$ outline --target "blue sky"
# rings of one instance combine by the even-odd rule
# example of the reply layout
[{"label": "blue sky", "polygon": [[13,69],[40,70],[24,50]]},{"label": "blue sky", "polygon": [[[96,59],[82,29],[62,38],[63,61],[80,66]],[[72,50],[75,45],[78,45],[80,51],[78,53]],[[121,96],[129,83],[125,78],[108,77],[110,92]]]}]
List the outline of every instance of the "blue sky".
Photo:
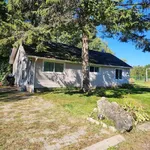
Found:
[{"label": "blue sky", "polygon": [[[133,66],[141,65],[142,66],[149,64],[150,64],[150,52],[145,52],[144,54],[141,49],[137,49],[134,47],[136,46],[131,43],[123,43],[118,41],[118,40],[110,38],[104,38],[103,40],[108,43],[109,48],[114,52],[117,57],[123,59],[127,60],[127,63]],[[146,34],[149,39],[150,37],[150,32],[149,32]]]}]

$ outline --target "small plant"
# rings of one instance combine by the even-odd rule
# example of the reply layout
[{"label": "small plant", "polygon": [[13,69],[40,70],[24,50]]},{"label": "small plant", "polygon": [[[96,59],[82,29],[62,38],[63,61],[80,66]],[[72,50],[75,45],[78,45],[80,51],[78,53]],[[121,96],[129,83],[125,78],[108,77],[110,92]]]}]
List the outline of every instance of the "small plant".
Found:
[{"label": "small plant", "polygon": [[131,84],[122,84],[121,88],[123,88],[130,89],[135,87]]},{"label": "small plant", "polygon": [[126,104],[122,104],[124,105],[122,106],[124,110],[125,110],[131,114],[132,115],[135,122],[135,125],[141,122],[149,121],[150,119],[150,117],[141,105],[140,108],[138,105],[138,107],[131,103],[124,103]]},{"label": "small plant", "polygon": [[99,96],[106,96],[106,88],[101,88],[97,87],[93,92],[95,92],[93,93]]}]

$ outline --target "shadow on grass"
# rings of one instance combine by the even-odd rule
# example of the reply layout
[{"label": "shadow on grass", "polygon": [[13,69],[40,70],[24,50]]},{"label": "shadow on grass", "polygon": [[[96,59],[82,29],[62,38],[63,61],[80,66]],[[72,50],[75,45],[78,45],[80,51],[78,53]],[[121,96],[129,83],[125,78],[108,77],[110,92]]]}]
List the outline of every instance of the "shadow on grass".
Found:
[{"label": "shadow on grass", "polygon": [[111,87],[103,88],[97,87],[99,88],[91,89],[92,90],[88,93],[83,93],[81,89],[79,88],[64,88],[60,89],[62,88],[47,89],[47,91],[43,90],[41,93],[41,94],[44,93],[49,93],[51,92],[57,94],[62,93],[70,95],[74,95],[79,94],[81,96],[85,96],[89,97],[90,96],[95,96],[93,95],[97,96],[102,97],[102,96],[110,98],[121,98],[125,95],[130,94],[142,94],[150,92],[150,88],[144,87],[145,86],[141,86],[134,84],[124,84],[123,86],[119,87]]},{"label": "shadow on grass", "polygon": [[[121,98],[125,95],[130,94],[142,94],[150,92],[150,88],[138,86],[139,85],[132,85],[126,84],[120,87],[116,87],[100,88],[92,89],[90,92],[85,94],[86,96],[90,96],[94,95],[102,97],[102,96],[110,98]],[[70,93],[69,91],[68,94],[73,94],[72,92]]]},{"label": "shadow on grass", "polygon": [[27,92],[22,92],[18,91],[15,87],[1,87],[0,90],[0,102],[13,102],[22,100],[26,100],[26,99],[30,97],[28,96],[34,95]]},{"label": "shadow on grass", "polygon": [[[144,87],[145,86],[133,85],[123,85],[122,87],[108,88],[102,88],[90,89],[92,90],[88,93],[83,93],[81,89],[79,88],[63,88],[45,89],[40,90],[42,91],[38,91],[37,90],[38,94],[51,93],[59,94],[62,93],[68,95],[74,95],[79,94],[79,96],[84,96],[88,97],[93,96],[97,96],[101,97],[103,96],[109,98],[121,98],[125,95],[130,94],[142,94],[150,92],[150,88]],[[0,102],[13,102],[17,101],[24,100],[28,99],[29,97],[33,95],[33,94],[26,92],[20,92],[15,88],[10,87],[6,87],[4,88],[0,88]]]}]

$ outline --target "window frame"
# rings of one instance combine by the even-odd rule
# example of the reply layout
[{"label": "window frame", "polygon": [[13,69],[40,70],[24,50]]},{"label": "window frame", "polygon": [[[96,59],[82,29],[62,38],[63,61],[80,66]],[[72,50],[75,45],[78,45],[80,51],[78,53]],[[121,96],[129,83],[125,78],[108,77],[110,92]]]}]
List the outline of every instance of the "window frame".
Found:
[{"label": "window frame", "polygon": [[[89,73],[99,74],[101,69],[99,66],[89,66]],[[94,71],[92,72],[90,71],[90,67],[93,67],[94,69]],[[95,72],[95,68],[98,68],[98,72]]]},{"label": "window frame", "polygon": [[[115,79],[118,80],[122,80],[123,78],[123,69],[119,69],[115,69]],[[117,73],[118,78],[116,78],[116,74],[117,70],[118,70],[118,75]],[[121,79],[120,76],[120,71],[121,73]]]},{"label": "window frame", "polygon": [[[42,72],[45,73],[56,73],[60,74],[64,73],[65,65],[65,63],[60,62],[56,62],[45,60],[43,60]],[[54,64],[54,66],[53,71],[44,71],[44,64],[45,62],[52,63]],[[63,72],[55,72],[55,64],[61,64],[63,65]]]}]

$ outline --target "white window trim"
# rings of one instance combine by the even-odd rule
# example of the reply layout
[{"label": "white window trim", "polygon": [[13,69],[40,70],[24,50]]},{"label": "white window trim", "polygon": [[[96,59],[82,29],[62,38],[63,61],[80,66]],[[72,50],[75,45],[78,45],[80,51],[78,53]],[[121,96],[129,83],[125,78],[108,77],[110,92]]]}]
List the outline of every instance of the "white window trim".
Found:
[{"label": "white window trim", "polygon": [[[115,71],[115,80],[121,80],[119,81],[123,80],[123,69],[119,68],[116,68]],[[116,70],[122,70],[122,79],[118,79],[120,78],[116,79]]]},{"label": "white window trim", "polygon": [[[52,73],[63,74],[65,69],[65,65],[66,67],[65,63],[57,62],[50,61],[46,60],[43,60],[42,65],[42,72],[45,73]],[[54,67],[53,71],[44,71],[44,62],[47,62],[54,63]],[[55,72],[55,63],[62,64],[63,64],[63,72]]]}]

